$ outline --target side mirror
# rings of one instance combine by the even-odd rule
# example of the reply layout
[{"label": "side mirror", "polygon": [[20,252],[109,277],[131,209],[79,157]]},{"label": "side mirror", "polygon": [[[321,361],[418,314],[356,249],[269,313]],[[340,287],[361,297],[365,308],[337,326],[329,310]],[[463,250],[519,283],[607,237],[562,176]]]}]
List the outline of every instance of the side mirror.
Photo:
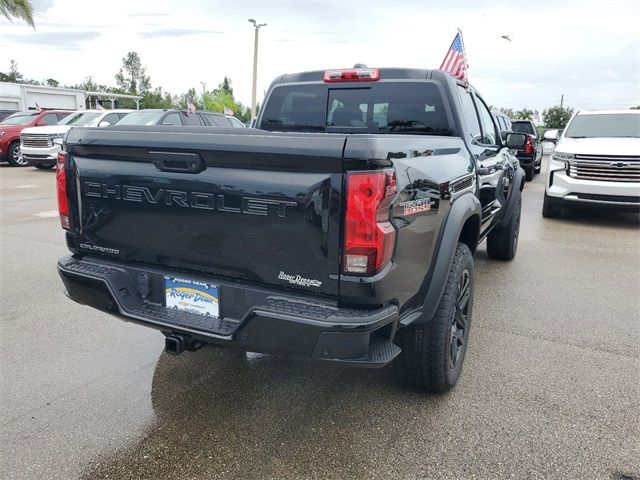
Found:
[{"label": "side mirror", "polygon": [[506,140],[506,147],[510,149],[520,149],[524,148],[527,140],[527,134],[509,132],[511,133],[507,133]]},{"label": "side mirror", "polygon": [[111,125],[111,123],[107,121],[104,121],[100,122],[98,126],[101,127],[106,127]]},{"label": "side mirror", "polygon": [[559,131],[556,129],[551,129],[553,130],[548,130],[544,132],[543,136],[543,140],[548,141],[555,143],[558,141],[559,135]]}]

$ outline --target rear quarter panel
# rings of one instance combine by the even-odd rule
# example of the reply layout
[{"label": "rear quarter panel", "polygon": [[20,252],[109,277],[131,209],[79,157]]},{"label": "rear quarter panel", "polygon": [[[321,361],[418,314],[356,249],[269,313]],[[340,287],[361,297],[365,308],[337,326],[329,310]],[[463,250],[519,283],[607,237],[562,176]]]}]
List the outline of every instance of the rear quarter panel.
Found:
[{"label": "rear quarter panel", "polygon": [[372,136],[350,136],[345,147],[345,166],[350,170],[390,167],[395,169],[398,193],[391,210],[392,222],[398,232],[392,264],[375,277],[365,278],[341,276],[340,295],[345,302],[358,303],[383,303],[389,301],[396,303],[404,310],[421,304],[424,294],[421,289],[437,255],[438,239],[449,210],[451,195],[449,183],[454,180],[474,172],[474,163],[462,140],[455,137],[400,135]]}]

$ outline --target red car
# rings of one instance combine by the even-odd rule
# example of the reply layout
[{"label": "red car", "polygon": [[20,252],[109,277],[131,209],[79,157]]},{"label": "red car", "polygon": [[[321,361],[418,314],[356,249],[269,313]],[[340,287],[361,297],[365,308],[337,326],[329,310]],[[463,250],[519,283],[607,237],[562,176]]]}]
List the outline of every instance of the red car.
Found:
[{"label": "red car", "polygon": [[71,111],[55,110],[50,110],[34,111],[27,111],[17,112],[4,119],[0,125],[0,162],[9,162],[11,166],[22,167],[27,166],[28,162],[23,159],[20,153],[20,134],[23,129],[29,127],[51,125],[56,124],[62,119],[71,113]]}]

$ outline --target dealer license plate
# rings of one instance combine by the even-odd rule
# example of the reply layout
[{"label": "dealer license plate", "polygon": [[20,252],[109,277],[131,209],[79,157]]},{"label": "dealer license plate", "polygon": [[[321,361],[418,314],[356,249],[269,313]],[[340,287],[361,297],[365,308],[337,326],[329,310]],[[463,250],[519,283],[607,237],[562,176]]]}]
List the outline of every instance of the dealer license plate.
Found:
[{"label": "dealer license plate", "polygon": [[166,308],[212,317],[219,317],[219,287],[216,285],[179,278],[165,277],[165,290]]}]

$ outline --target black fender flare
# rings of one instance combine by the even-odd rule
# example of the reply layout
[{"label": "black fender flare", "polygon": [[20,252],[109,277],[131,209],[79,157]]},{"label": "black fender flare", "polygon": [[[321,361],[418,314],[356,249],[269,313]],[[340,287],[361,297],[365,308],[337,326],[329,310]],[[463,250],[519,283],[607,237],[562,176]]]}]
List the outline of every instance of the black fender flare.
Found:
[{"label": "black fender flare", "polygon": [[516,203],[517,198],[520,196],[525,184],[525,173],[521,166],[515,169],[512,181],[512,187],[509,192],[509,196],[505,199],[503,194],[499,189],[496,191],[496,195],[502,203],[503,201],[506,206],[500,213],[500,217],[496,225],[503,228],[509,221],[513,213]]},{"label": "black fender flare", "polygon": [[433,262],[429,271],[425,277],[423,285],[426,289],[423,302],[420,308],[401,319],[401,323],[405,325],[413,323],[424,323],[430,321],[436,310],[445,287],[462,230],[467,220],[475,215],[478,219],[479,225],[481,220],[481,204],[478,198],[471,192],[458,198],[452,203],[440,233],[435,253],[436,258]]}]

